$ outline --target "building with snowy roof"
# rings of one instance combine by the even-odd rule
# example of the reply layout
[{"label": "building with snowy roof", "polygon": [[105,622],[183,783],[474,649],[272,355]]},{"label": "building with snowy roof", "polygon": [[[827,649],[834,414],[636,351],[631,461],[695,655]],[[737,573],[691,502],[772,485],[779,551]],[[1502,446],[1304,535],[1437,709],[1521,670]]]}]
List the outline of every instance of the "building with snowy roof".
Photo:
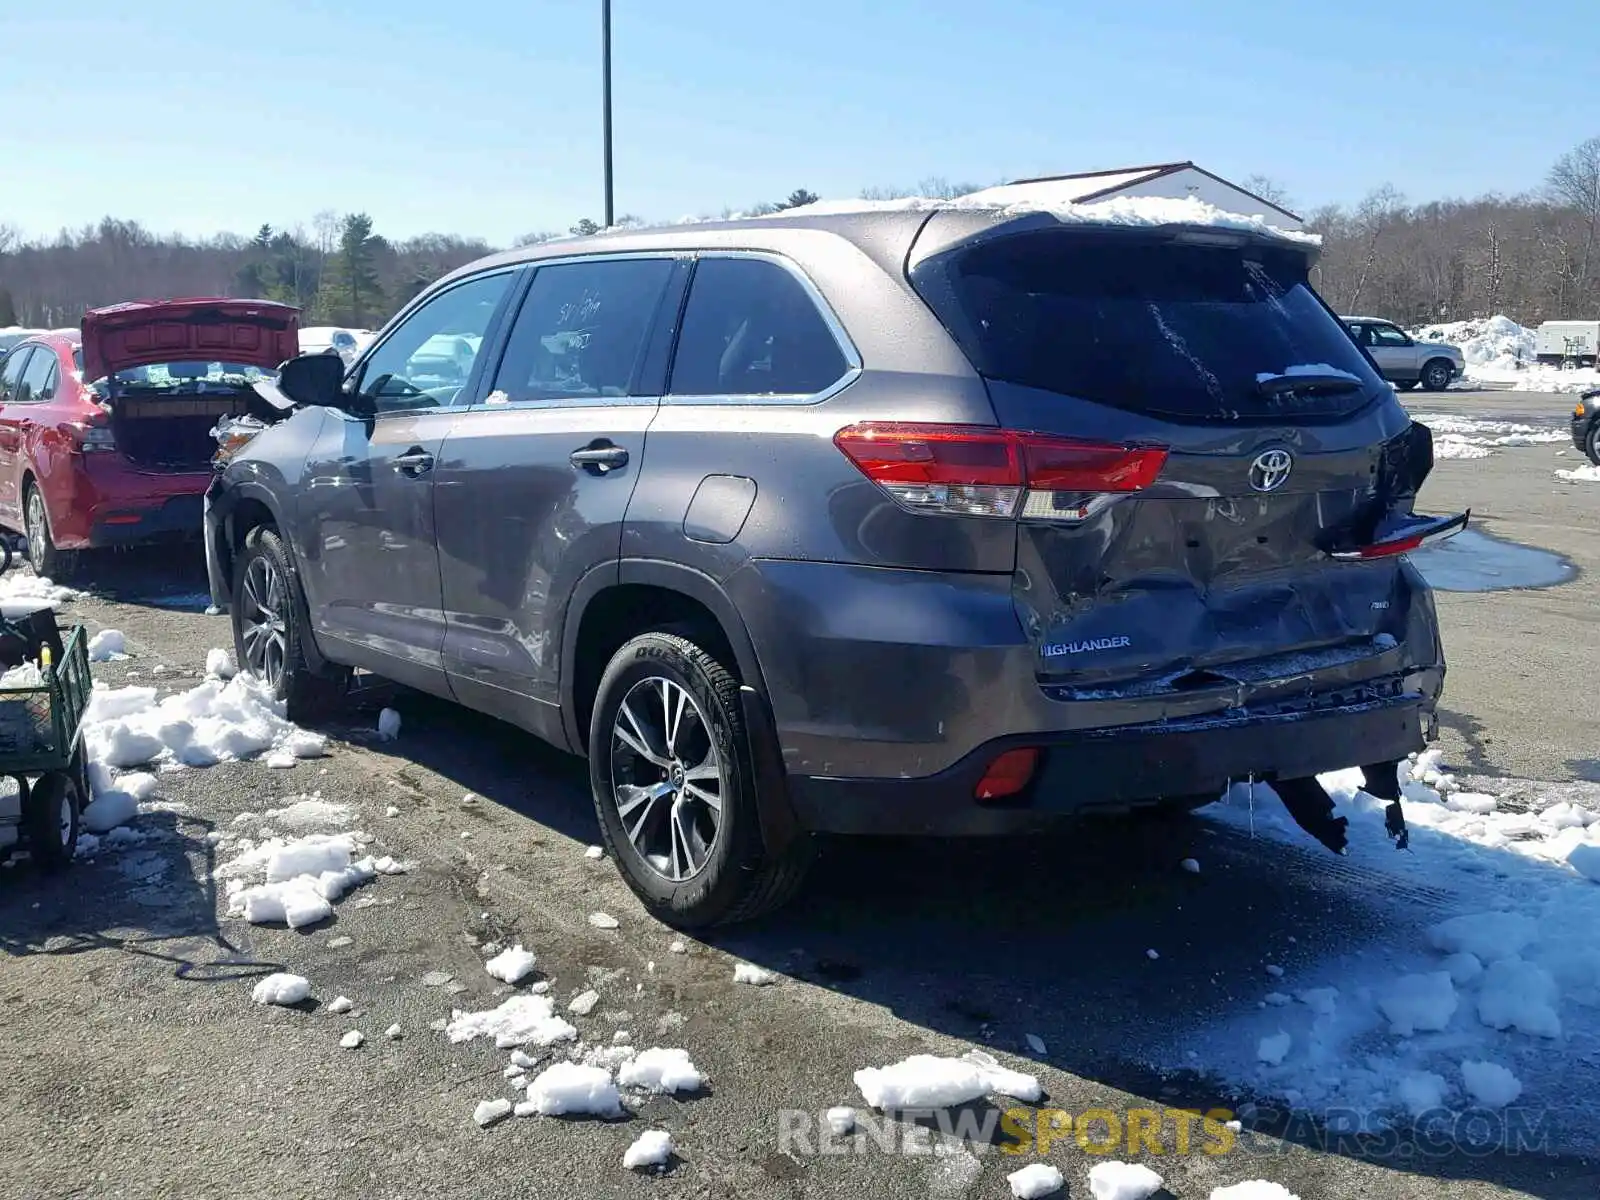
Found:
[{"label": "building with snowy roof", "polygon": [[1018,180],[972,193],[967,199],[1003,204],[1024,203],[1052,206],[1074,203],[1092,203],[1124,197],[1196,198],[1224,211],[1262,218],[1273,226],[1292,231],[1303,230],[1302,218],[1285,208],[1188,161]]}]

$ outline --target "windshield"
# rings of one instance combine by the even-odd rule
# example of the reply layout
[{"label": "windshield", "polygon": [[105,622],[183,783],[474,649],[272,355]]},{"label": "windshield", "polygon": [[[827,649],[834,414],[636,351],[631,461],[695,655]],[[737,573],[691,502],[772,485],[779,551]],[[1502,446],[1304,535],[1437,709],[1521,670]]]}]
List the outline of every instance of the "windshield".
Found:
[{"label": "windshield", "polygon": [[[1384,386],[1341,325],[1323,306],[1307,285],[1305,260],[1296,251],[1178,244],[1051,231],[1006,237],[956,249],[918,266],[911,280],[985,377],[1182,420],[1290,420],[1349,412]],[[1349,387],[1310,386],[1310,376],[1348,376]],[[1263,378],[1307,377],[1302,388],[1263,386]]]},{"label": "windshield", "polygon": [[[234,389],[257,382],[276,378],[276,374],[253,365],[222,362],[201,362],[195,361],[142,366],[114,373],[112,379],[117,393],[141,392],[145,393],[200,394],[221,388]],[[95,382],[96,391],[107,391],[107,380]]]}]

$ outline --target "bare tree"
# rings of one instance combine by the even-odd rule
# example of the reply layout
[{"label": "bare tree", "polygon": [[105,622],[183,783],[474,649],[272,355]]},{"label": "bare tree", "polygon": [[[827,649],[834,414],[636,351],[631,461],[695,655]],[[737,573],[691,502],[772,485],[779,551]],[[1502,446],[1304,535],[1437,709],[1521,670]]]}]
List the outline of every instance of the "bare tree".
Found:
[{"label": "bare tree", "polygon": [[1276,180],[1266,174],[1257,173],[1246,176],[1241,185],[1243,189],[1268,202],[1286,210],[1294,211],[1295,205],[1286,188]]},{"label": "bare tree", "polygon": [[1587,293],[1592,281],[1591,270],[1597,235],[1600,230],[1600,136],[1589,139],[1560,157],[1552,167],[1546,185],[1553,200],[1576,211],[1584,221],[1584,236],[1573,282],[1583,295]]}]

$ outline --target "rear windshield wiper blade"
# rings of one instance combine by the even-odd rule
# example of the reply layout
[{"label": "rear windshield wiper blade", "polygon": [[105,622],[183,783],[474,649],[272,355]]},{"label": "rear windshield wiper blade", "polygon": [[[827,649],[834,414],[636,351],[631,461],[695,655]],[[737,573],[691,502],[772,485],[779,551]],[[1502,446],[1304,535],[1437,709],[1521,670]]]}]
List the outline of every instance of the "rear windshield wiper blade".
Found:
[{"label": "rear windshield wiper blade", "polygon": [[1360,390],[1363,385],[1359,379],[1344,373],[1293,372],[1281,374],[1261,374],[1257,376],[1256,390],[1263,395],[1274,396],[1297,392],[1337,393]]}]

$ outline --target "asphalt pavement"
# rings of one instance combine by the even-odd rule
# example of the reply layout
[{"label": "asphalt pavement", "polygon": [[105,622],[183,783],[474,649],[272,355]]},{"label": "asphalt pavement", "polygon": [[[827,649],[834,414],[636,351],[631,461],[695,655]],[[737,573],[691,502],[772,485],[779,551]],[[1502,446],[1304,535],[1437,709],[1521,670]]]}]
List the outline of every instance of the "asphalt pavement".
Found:
[{"label": "asphalt pavement", "polygon": [[[1088,1196],[1087,1170],[1103,1157],[1143,1158],[1182,1200],[1246,1179],[1277,1180],[1303,1199],[1600,1195],[1600,1166],[1568,1145],[1525,1155],[1358,1145],[1260,1117],[1227,1153],[1178,1152],[1176,1108],[1237,1110],[1250,1097],[1222,1082],[1163,1068],[1150,1051],[1256,1001],[1264,955],[1307,960],[1388,937],[1391,897],[1340,859],[1251,841],[1202,820],[1097,823],[1058,837],[974,844],[876,840],[828,844],[800,901],[761,925],[683,940],[646,916],[606,861],[584,856],[599,837],[580,764],[501,724],[431,699],[374,694],[329,725],[330,757],[280,772],[255,761],[161,775],[162,810],[136,820],[151,838],[50,878],[23,863],[0,872],[1,1197],[719,1197],[1007,1197],[1006,1174],[1034,1158],[1002,1152],[1003,1135],[958,1136],[910,1123],[898,1127],[895,1152],[859,1135],[840,1153],[813,1153],[815,1117],[831,1105],[863,1106],[852,1073],[919,1053],[988,1052],[1039,1077],[1050,1109],[1154,1113],[1162,1152],[1093,1154],[1065,1134],[1044,1155],[1065,1173],[1070,1197]],[[1600,780],[1589,665],[1596,649],[1597,485],[1562,484],[1553,470],[1580,462],[1571,446],[1541,445],[1439,464],[1418,507],[1442,513],[1470,506],[1482,532],[1557,555],[1565,582],[1515,589],[1516,561],[1482,591],[1438,594],[1450,666],[1442,732],[1448,760],[1469,773],[1540,780]],[[559,1005],[592,987],[601,999],[576,1025],[591,1046],[627,1029],[635,1045],[683,1046],[709,1080],[699,1094],[652,1098],[627,1120],[511,1119],[482,1131],[471,1120],[477,1101],[511,1095],[502,1076],[508,1053],[478,1041],[453,1046],[433,1025],[453,1010],[495,1006],[504,991],[481,967],[488,942],[525,945]],[[229,852],[206,835],[309,792],[353,807],[377,850],[418,864],[346,897],[333,920],[299,933],[230,919],[210,873]],[[205,616],[202,572],[167,556],[117,562],[66,612],[94,627],[122,629],[134,658],[95,668],[103,683],[195,684],[207,647],[229,644],[227,619]],[[1567,397],[1455,393],[1405,397],[1414,411],[1559,424],[1571,406]],[[622,1151],[646,1127],[671,1131],[677,1156],[663,1176],[624,1171]],[[308,976],[314,1002],[293,1010],[251,1004],[253,981],[277,968]],[[376,740],[377,707],[391,701],[405,718],[396,741]],[[738,960],[779,971],[775,987],[735,984]],[[1173,867],[1191,854],[1207,861],[1200,876]],[[368,1039],[355,1051],[338,1045],[349,1028]],[[617,917],[615,931],[588,923],[597,910]],[[346,1016],[326,1009],[341,994],[356,1004]]]}]

